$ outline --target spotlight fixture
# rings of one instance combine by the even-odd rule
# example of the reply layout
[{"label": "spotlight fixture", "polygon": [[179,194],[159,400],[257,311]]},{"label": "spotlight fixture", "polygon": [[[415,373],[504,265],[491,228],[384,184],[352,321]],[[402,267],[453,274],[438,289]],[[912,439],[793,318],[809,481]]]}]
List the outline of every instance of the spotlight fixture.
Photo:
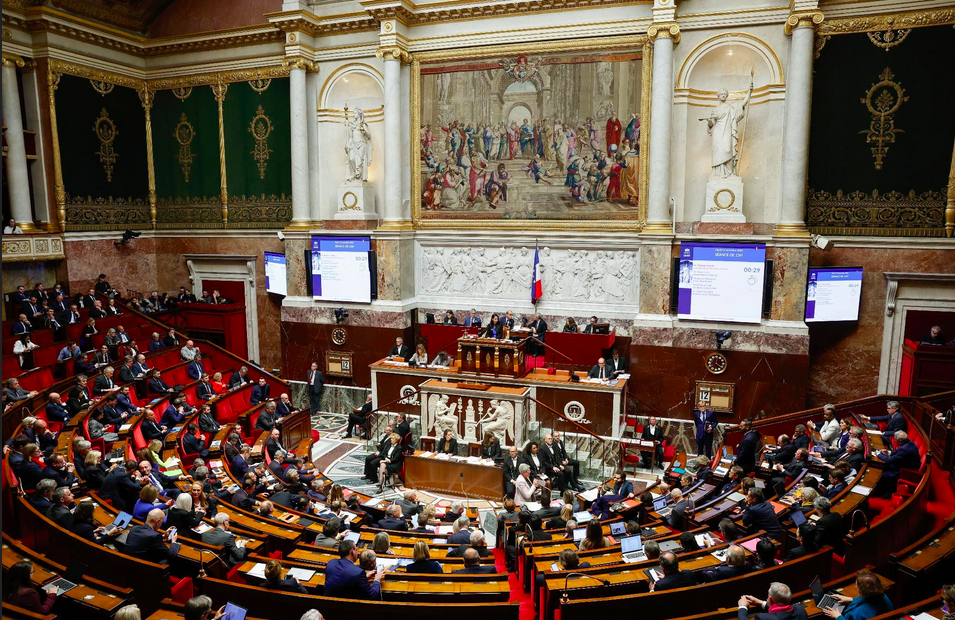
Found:
[{"label": "spotlight fixture", "polygon": [[334,309],[334,315],[336,324],[341,324],[345,322],[349,315],[346,309],[342,308]]},{"label": "spotlight fixture", "polygon": [[123,232],[122,237],[120,241],[114,241],[114,245],[119,246],[124,246],[128,245],[131,241],[133,239],[140,237],[142,233],[133,231],[128,229]]},{"label": "spotlight fixture", "polygon": [[720,330],[715,332],[716,342],[716,346],[717,350],[722,349],[723,343],[727,340],[732,338],[732,332],[727,330]]}]

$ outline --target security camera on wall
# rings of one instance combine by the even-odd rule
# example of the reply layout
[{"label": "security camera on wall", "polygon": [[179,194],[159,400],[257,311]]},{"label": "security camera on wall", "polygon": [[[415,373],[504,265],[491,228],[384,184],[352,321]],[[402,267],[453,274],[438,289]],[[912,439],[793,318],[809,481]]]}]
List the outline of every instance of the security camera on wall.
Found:
[{"label": "security camera on wall", "polygon": [[811,240],[811,244],[812,246],[824,251],[827,251],[832,248],[833,244],[831,240],[821,235],[812,235]]}]

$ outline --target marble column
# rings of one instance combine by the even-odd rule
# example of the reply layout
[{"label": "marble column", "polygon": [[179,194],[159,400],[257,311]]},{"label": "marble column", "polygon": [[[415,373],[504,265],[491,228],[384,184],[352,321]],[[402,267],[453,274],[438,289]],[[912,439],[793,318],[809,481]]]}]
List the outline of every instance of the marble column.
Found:
[{"label": "marble column", "polygon": [[320,85],[318,71],[308,71],[306,78],[306,119],[308,130],[308,164],[309,186],[309,218],[316,227],[322,218],[321,209],[321,198],[319,182],[320,175],[319,164],[319,147],[317,114],[318,98]]},{"label": "marble column", "polygon": [[6,128],[5,135],[7,146],[7,181],[11,214],[23,232],[34,231],[32,207],[28,172],[17,78],[17,67],[25,67],[24,59],[4,53],[2,60],[2,108],[3,122]]},{"label": "marble column", "polygon": [[653,41],[653,57],[650,136],[648,203],[647,221],[643,233],[673,234],[673,230],[669,207],[671,128],[673,97],[673,48],[679,37],[679,27],[675,24],[652,25],[648,29],[648,35]]},{"label": "marble column", "polygon": [[402,63],[400,74],[400,97],[401,107],[400,111],[401,149],[401,199],[402,219],[411,221],[411,165],[410,161],[411,151],[411,117],[409,105],[411,101],[410,90],[411,68],[409,63]]},{"label": "marble column", "polygon": [[398,48],[383,50],[379,50],[378,55],[384,58],[384,178],[385,192],[381,226],[387,228],[401,228],[407,218],[403,217],[401,200],[402,196],[402,154],[403,146],[401,142],[401,61],[402,51]]},{"label": "marble column", "polygon": [[785,96],[785,112],[782,149],[780,213],[776,227],[776,234],[786,236],[809,236],[805,224],[810,122],[813,56],[814,50],[814,27],[823,20],[822,12],[816,12],[794,13],[787,20],[785,30],[792,38]]},{"label": "marble column", "polygon": [[306,61],[302,60],[290,61],[290,108],[292,195],[292,219],[290,227],[308,227],[310,219],[309,182],[309,156],[308,151],[309,139],[306,78]]}]

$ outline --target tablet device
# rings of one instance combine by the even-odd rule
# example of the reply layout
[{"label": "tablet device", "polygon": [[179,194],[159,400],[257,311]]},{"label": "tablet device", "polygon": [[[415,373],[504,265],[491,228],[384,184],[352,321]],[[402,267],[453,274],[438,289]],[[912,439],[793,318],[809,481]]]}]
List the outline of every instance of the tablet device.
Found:
[{"label": "tablet device", "polygon": [[360,539],[360,533],[352,531],[348,531],[350,532],[345,533],[344,540],[349,540],[357,545]]},{"label": "tablet device", "polygon": [[116,517],[110,526],[105,529],[109,530],[113,527],[117,527],[120,531],[126,528],[132,519],[132,515],[128,513],[124,512],[120,512]]},{"label": "tablet device", "polygon": [[225,609],[221,620],[245,620],[247,612],[247,609],[238,606],[230,602],[226,602]]},{"label": "tablet device", "polygon": [[807,518],[805,514],[800,510],[796,510],[792,515],[792,519],[796,527],[800,526],[807,522]]}]

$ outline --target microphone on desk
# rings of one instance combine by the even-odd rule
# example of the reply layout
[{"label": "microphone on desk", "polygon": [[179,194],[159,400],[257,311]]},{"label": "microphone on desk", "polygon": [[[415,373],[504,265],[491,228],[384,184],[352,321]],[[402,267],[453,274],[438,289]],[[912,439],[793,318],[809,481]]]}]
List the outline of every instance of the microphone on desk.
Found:
[{"label": "microphone on desk", "polygon": [[461,490],[466,500],[466,515],[470,508],[470,500],[468,495],[465,491],[464,486],[464,473],[462,470],[460,473]]},{"label": "microphone on desk", "polygon": [[607,586],[611,585],[609,580],[598,577],[577,572],[571,572],[566,575],[561,600],[561,604],[569,603],[568,586],[569,578],[573,576],[589,578],[599,581],[602,585]]}]

